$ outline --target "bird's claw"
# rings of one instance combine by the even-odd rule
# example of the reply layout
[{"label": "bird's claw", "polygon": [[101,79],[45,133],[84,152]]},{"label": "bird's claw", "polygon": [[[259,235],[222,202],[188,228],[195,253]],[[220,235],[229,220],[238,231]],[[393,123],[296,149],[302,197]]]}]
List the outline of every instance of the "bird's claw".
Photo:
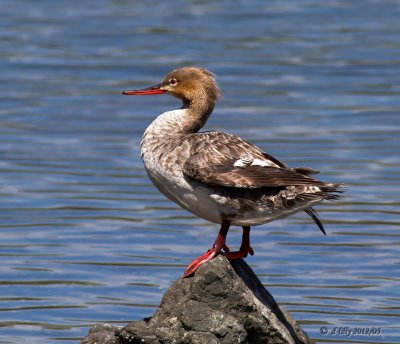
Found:
[{"label": "bird's claw", "polygon": [[182,278],[185,278],[191,276],[201,265],[217,256],[219,252],[217,252],[213,249],[209,249],[208,251],[199,257],[192,261],[186,269],[183,275],[182,274]]},{"label": "bird's claw", "polygon": [[254,251],[251,246],[241,246],[239,250],[239,251],[221,253],[228,259],[231,260],[236,260],[242,258],[246,258],[248,254],[252,255],[252,256],[254,255]]}]

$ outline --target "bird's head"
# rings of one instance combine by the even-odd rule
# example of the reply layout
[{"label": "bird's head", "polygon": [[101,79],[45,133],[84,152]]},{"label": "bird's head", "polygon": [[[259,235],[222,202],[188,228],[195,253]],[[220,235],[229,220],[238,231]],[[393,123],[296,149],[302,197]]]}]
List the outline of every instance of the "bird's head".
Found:
[{"label": "bird's head", "polygon": [[215,79],[215,75],[206,69],[198,67],[184,67],[172,71],[166,75],[160,84],[145,89],[124,91],[123,95],[148,95],[168,93],[180,99],[185,103],[189,104],[196,101],[196,100],[203,99],[213,103],[217,100],[220,95],[220,91]]}]

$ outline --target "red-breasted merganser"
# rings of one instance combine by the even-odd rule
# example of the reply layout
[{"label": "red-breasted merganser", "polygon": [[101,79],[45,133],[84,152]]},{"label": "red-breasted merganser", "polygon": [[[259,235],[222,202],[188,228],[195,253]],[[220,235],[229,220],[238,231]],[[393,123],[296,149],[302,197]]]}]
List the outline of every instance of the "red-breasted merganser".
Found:
[{"label": "red-breasted merganser", "polygon": [[[199,132],[206,122],[213,110],[220,93],[214,74],[205,69],[197,67],[184,67],[168,73],[161,83],[155,86],[140,90],[123,91],[123,95],[139,95],[170,94],[182,100],[183,106],[179,109],[165,112],[157,117],[145,131],[141,144],[141,155],[148,175],[159,191],[185,209],[204,219],[222,225],[212,248],[192,262],[187,268],[183,277],[187,277],[193,274],[199,266],[221,253],[229,259],[238,259],[254,253],[250,245],[250,227],[267,223],[303,210],[315,221],[321,231],[326,234],[323,225],[312,206],[324,200],[338,198],[337,193],[341,192],[339,184],[327,183],[315,179],[309,175],[320,172],[310,168],[290,168],[252,144],[234,135],[222,132],[212,131]],[[242,242],[239,251],[231,252],[225,242],[230,225],[242,226],[243,230]]]}]

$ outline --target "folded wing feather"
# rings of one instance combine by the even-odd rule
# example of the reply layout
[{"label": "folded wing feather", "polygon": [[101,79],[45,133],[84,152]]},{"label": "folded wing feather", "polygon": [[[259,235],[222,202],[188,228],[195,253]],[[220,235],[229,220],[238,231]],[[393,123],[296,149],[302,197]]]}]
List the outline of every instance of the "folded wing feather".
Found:
[{"label": "folded wing feather", "polygon": [[263,166],[252,164],[250,158],[243,159],[246,163],[238,164],[238,159],[225,156],[222,154],[208,154],[204,152],[192,156],[184,163],[183,170],[186,175],[202,183],[227,187],[246,188],[276,187],[283,186],[314,185],[318,186],[323,183],[305,174],[300,173],[293,169],[282,167],[269,166],[267,158]]}]

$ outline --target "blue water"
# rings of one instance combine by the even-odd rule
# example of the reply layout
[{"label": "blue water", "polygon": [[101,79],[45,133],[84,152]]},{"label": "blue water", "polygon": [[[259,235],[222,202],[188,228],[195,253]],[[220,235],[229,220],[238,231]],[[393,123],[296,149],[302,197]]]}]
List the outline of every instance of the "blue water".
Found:
[{"label": "blue water", "polygon": [[[201,65],[216,73],[224,96],[206,127],[239,134],[291,166],[309,166],[324,171],[321,179],[347,183],[348,191],[341,200],[317,206],[329,235],[324,238],[305,213],[252,229],[254,256],[247,259],[266,287],[317,343],[400,343],[400,200],[399,196],[400,148],[400,3],[396,1],[323,1],[311,0],[289,1],[184,1],[16,1],[4,0],[1,4],[0,39],[0,197],[0,343],[72,343],[84,337],[92,323],[108,322],[120,325],[152,314],[168,286],[182,274],[187,263],[210,247],[217,233],[217,227],[184,211],[158,193],[147,178],[139,156],[139,143],[144,129],[157,114],[180,106],[172,97],[121,97],[121,90],[149,86],[159,82],[166,72],[184,65]],[[379,329],[379,334],[347,336],[333,332],[338,327]],[[232,247],[240,243],[240,229],[233,228],[228,238]],[[326,335],[320,332],[323,325],[329,330]]]}]

